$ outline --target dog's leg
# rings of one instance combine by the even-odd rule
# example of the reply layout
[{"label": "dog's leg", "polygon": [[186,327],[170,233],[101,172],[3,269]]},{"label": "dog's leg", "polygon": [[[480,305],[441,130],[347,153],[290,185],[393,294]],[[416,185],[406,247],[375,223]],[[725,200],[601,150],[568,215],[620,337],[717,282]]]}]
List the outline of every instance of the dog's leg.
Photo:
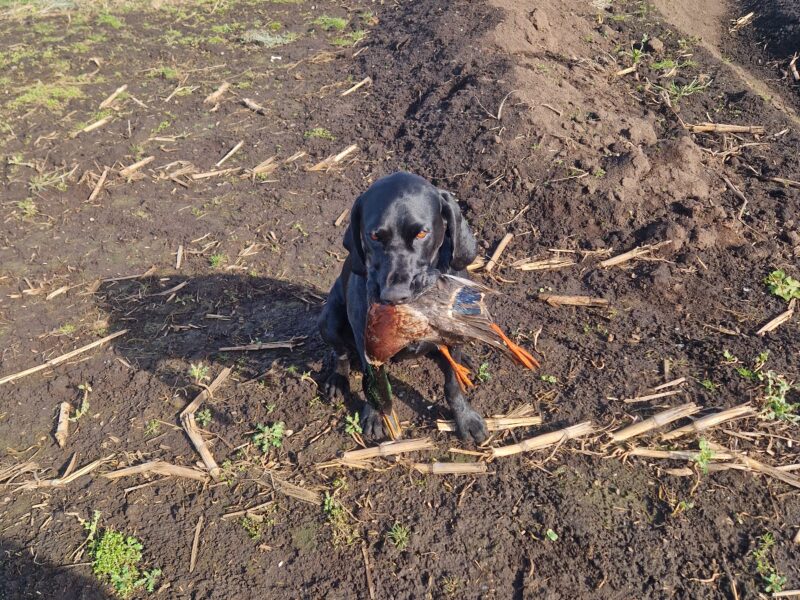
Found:
[{"label": "dog's leg", "polygon": [[[436,350],[430,354],[445,376],[445,397],[453,414],[459,436],[466,441],[473,441],[478,444],[482,442],[487,438],[488,434],[484,420],[471,406],[463,394],[457,375],[449,361],[444,357],[440,351]],[[458,363],[462,362],[461,348],[451,348],[450,353],[452,358]]]},{"label": "dog's leg", "polygon": [[322,339],[333,348],[333,366],[323,386],[324,393],[332,401],[344,401],[346,396],[349,392],[349,383],[350,361],[347,340],[350,328],[341,281],[337,280],[333,287],[319,319],[319,329]]}]

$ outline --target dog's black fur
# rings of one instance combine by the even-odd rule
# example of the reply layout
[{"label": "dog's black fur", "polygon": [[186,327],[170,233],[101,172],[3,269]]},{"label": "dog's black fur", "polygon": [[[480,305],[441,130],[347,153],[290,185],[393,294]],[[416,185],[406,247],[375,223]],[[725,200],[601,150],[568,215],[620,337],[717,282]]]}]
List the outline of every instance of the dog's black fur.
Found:
[{"label": "dog's black fur", "polygon": [[[461,273],[477,254],[477,245],[453,194],[437,188],[421,177],[409,173],[399,172],[378,180],[355,201],[343,243],[349,252],[340,275],[332,287],[319,321],[321,336],[334,350],[334,367],[325,385],[325,391],[331,399],[343,399],[349,388],[348,381],[351,352],[357,354],[362,372],[366,373],[365,334],[367,310],[372,302],[399,304],[410,301],[433,284],[439,273]],[[407,348],[399,357],[426,354],[435,360],[445,375],[445,394],[462,438],[480,443],[488,436],[485,423],[463,396],[452,368],[433,344],[421,343]],[[362,429],[369,438],[382,439],[384,434],[381,416],[369,403],[365,402],[362,417]],[[461,360],[461,349],[453,348],[450,353],[457,362]],[[417,237],[422,230],[427,234],[421,239]]]}]

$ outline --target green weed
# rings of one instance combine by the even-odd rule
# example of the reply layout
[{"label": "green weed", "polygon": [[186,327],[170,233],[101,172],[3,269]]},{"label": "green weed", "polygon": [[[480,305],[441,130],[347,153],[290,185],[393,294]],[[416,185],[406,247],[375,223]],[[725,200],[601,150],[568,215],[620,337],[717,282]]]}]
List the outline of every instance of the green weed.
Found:
[{"label": "green weed", "polygon": [[356,412],[352,415],[345,415],[345,432],[349,435],[361,435],[363,432],[360,422],[359,414],[360,413]]},{"label": "green weed", "polygon": [[554,542],[558,540],[559,536],[552,529],[548,529],[547,528],[546,535],[549,540]]},{"label": "green weed", "polygon": [[700,385],[707,390],[711,392],[714,392],[719,386],[709,379],[704,379],[699,381]]},{"label": "green weed", "polygon": [[66,323],[57,330],[58,334],[63,335],[72,335],[77,330],[77,326],[71,323]]},{"label": "green weed", "polygon": [[540,378],[544,382],[552,384],[556,384],[558,380],[556,376],[552,375],[541,375]]},{"label": "green weed", "polygon": [[346,511],[341,503],[330,493],[326,492],[323,504],[323,511],[332,529],[333,539],[333,545],[338,546],[342,545],[349,546],[356,542],[359,538],[358,530],[349,522]]},{"label": "green weed", "polygon": [[97,23],[101,25],[105,25],[113,28],[114,29],[121,29],[124,25],[123,21],[117,17],[109,13],[101,13],[97,18]]},{"label": "green weed", "polygon": [[208,407],[195,413],[195,417],[196,421],[201,427],[205,428],[211,423],[213,419],[211,411]]},{"label": "green weed", "polygon": [[256,541],[261,538],[261,523],[258,521],[250,517],[243,517],[240,522],[242,526],[251,540]]},{"label": "green weed", "polygon": [[325,31],[340,31],[344,30],[348,23],[347,19],[322,15],[314,20],[313,24],[320,27]]},{"label": "green weed", "polygon": [[766,277],[764,281],[771,293],[783,299],[787,302],[794,298],[800,300],[800,282],[779,269],[772,272]]},{"label": "green weed", "polygon": [[190,363],[189,375],[194,383],[199,385],[204,381],[209,379],[209,371],[210,367],[201,363]]},{"label": "green weed", "polygon": [[260,423],[256,427],[256,432],[252,437],[252,442],[260,449],[262,453],[268,453],[271,447],[279,448],[282,446],[285,429],[285,422],[277,422],[270,426],[266,426]]},{"label": "green weed", "polygon": [[155,419],[151,419],[146,425],[144,432],[146,436],[151,437],[158,435],[161,427],[161,423]]},{"label": "green weed", "polygon": [[305,132],[303,137],[306,139],[323,139],[332,141],[336,139],[330,131],[321,127],[317,127],[312,129]]},{"label": "green weed", "polygon": [[489,369],[489,365],[486,361],[479,366],[476,376],[479,381],[483,382],[487,382],[491,379],[491,375]]},{"label": "green weed", "polygon": [[764,407],[761,413],[762,418],[769,420],[775,420],[786,421],[795,423],[800,421],[800,417],[797,413],[800,404],[788,402],[786,396],[793,389],[793,385],[782,375],[770,370],[765,373],[766,384],[765,388]]},{"label": "green weed", "polygon": [[753,556],[756,562],[756,570],[761,577],[765,586],[764,590],[768,593],[774,593],[782,591],[787,579],[779,573],[772,562],[771,551],[775,544],[774,535],[768,532],[760,536],[758,547],[753,552]]},{"label": "green weed", "polygon": [[361,41],[366,37],[366,31],[362,30],[357,30],[333,39],[331,43],[338,47],[350,47],[355,45]]},{"label": "green weed", "polygon": [[210,256],[209,259],[209,263],[212,268],[218,268],[222,265],[225,260],[225,255],[217,253]]},{"label": "green weed", "polygon": [[140,588],[152,593],[162,572],[158,567],[145,572],[140,570],[143,545],[136,537],[126,535],[111,528],[105,529],[98,536],[98,528],[100,513],[96,510],[92,521],[83,523],[88,532],[87,538],[89,555],[92,560],[92,570],[100,580],[111,585],[119,597],[126,598]]},{"label": "green weed", "polygon": [[411,532],[410,528],[396,521],[386,535],[387,540],[399,550],[404,550],[407,546],[409,542]]},{"label": "green weed", "polygon": [[701,439],[699,442],[699,452],[694,458],[694,460],[702,472],[702,473],[707,474],[710,461],[714,458],[714,453],[711,449],[707,440]]},{"label": "green weed", "polygon": [[666,87],[658,86],[653,86],[659,89],[666,91],[673,103],[677,103],[684,98],[699,93],[703,92],[709,88],[711,81],[709,81],[702,83],[696,78],[687,84],[680,85],[673,81]]},{"label": "green weed", "polygon": [[92,392],[92,387],[87,383],[77,385],[78,389],[82,391],[83,395],[80,406],[75,412],[75,413],[69,420],[73,422],[76,422],[89,411],[90,405],[88,398],[90,393]]},{"label": "green weed", "polygon": [[70,100],[84,97],[84,93],[75,82],[70,82],[65,80],[60,83],[47,83],[37,82],[8,104],[9,108],[14,109],[44,108],[52,112],[61,112]]},{"label": "green weed", "polygon": [[30,219],[38,215],[39,213],[38,207],[37,207],[32,198],[26,198],[25,200],[19,201],[16,204],[18,210],[20,211],[22,218]]}]

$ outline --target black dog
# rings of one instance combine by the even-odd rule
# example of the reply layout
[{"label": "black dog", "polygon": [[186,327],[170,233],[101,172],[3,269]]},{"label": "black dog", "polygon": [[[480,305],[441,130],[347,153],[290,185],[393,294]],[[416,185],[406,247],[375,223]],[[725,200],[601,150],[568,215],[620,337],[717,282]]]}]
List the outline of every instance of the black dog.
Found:
[{"label": "black dog", "polygon": [[[349,252],[341,273],[331,290],[319,321],[321,336],[334,350],[334,368],[325,385],[326,394],[333,399],[342,399],[347,392],[351,351],[358,356],[363,374],[369,369],[365,353],[365,334],[367,309],[374,302],[399,304],[410,301],[433,284],[439,273],[460,273],[477,255],[477,245],[453,195],[437,188],[419,176],[400,172],[381,178],[355,201],[343,243]],[[462,438],[480,443],[488,436],[485,423],[464,398],[452,368],[433,343],[421,343],[408,347],[401,355],[428,355],[435,360],[445,375],[445,394]],[[366,401],[362,415],[362,429],[369,438],[382,439],[384,434],[380,414]],[[453,348],[450,353],[458,363],[461,359],[461,349]]]}]

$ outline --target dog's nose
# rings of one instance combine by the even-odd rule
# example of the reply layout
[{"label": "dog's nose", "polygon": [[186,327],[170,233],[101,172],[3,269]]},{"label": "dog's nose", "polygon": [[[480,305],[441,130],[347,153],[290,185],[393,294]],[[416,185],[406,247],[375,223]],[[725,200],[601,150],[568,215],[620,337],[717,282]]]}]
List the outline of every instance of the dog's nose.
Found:
[{"label": "dog's nose", "polygon": [[395,305],[396,304],[402,304],[410,300],[412,296],[411,290],[408,287],[392,286],[381,290],[380,294],[380,298],[382,302]]}]

